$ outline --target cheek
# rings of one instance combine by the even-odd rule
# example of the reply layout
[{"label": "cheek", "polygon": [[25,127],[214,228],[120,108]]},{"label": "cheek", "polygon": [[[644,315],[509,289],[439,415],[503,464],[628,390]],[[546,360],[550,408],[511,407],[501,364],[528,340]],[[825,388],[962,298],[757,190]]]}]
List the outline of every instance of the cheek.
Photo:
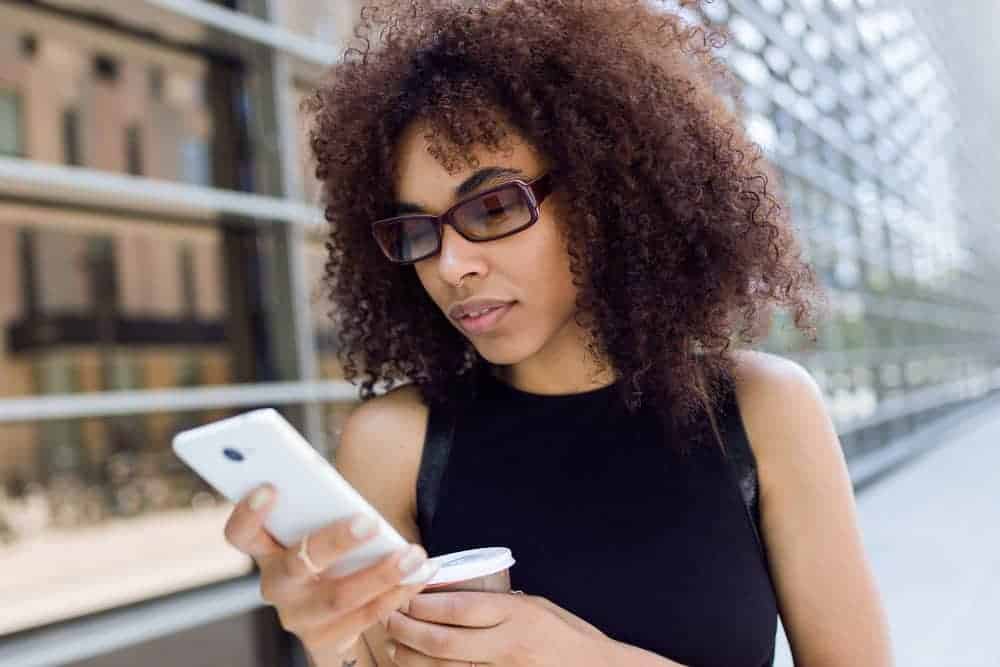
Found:
[{"label": "cheek", "polygon": [[550,337],[564,326],[575,310],[577,290],[569,266],[569,258],[556,239],[539,240],[539,244],[524,247],[516,256],[516,263],[508,265],[512,270],[508,275],[518,287],[518,291],[522,298],[522,314],[518,322],[518,329],[525,344],[537,344]]},{"label": "cheek", "polygon": [[533,246],[533,252],[527,252],[523,255],[529,258],[527,272],[531,274],[531,280],[528,284],[532,293],[544,295],[549,307],[561,310],[573,307],[577,289],[573,282],[573,275],[570,268],[570,259],[562,239],[555,230],[554,225],[550,225]]}]

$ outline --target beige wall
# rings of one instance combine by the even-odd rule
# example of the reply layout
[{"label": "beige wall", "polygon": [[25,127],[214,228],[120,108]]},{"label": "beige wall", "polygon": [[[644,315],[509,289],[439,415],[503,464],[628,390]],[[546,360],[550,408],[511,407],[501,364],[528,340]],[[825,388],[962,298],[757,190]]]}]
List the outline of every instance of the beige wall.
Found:
[{"label": "beige wall", "polygon": [[[62,138],[62,113],[68,106],[79,109],[83,165],[120,173],[126,169],[126,129],[133,124],[140,128],[145,176],[182,181],[184,177],[182,154],[188,141],[209,142],[213,126],[202,93],[206,67],[200,59],[173,51],[156,48],[147,43],[21,7],[0,5],[0,51],[9,55],[0,60],[0,87],[16,91],[21,97],[24,122],[23,141],[27,157],[46,162],[63,163],[64,157]],[[95,79],[91,59],[98,52],[114,57],[118,65],[118,80],[110,84]],[[32,60],[24,60],[17,52],[17,39],[26,32],[38,36],[38,51]],[[151,97],[150,70],[159,66],[164,72],[163,96],[159,101]]]}]

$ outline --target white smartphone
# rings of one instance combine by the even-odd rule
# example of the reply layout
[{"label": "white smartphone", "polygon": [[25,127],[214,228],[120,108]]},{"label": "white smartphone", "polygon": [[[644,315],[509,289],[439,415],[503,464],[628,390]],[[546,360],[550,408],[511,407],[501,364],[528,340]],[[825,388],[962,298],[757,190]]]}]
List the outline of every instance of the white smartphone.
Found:
[{"label": "white smartphone", "polygon": [[[276,410],[268,408],[252,411],[180,432],[173,439],[172,446],[175,453],[202,478],[234,504],[259,485],[269,483],[277,490],[277,498],[265,522],[265,529],[286,548],[295,545],[306,535],[332,522],[361,513],[374,517],[380,526],[377,535],[348,552],[326,571],[334,576],[344,576],[369,566],[409,543],[365,500]],[[419,582],[408,578],[401,581],[405,585]]]}]

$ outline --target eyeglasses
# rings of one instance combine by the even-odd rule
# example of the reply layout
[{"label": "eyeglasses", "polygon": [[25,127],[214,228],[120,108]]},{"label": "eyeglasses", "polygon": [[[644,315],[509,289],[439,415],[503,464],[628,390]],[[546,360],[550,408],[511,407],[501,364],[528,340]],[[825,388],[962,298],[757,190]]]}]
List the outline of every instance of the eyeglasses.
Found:
[{"label": "eyeglasses", "polygon": [[475,195],[455,204],[441,215],[404,215],[372,222],[372,233],[386,257],[394,263],[409,264],[431,257],[440,251],[443,234],[443,225],[449,225],[468,241],[481,242],[499,239],[525,230],[539,220],[538,207],[552,189],[550,172],[528,182],[517,179]]}]

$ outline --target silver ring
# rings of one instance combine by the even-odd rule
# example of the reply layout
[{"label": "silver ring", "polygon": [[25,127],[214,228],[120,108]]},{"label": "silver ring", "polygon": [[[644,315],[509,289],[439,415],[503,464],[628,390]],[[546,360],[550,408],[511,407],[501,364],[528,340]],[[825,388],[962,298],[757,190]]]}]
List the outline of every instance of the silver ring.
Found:
[{"label": "silver ring", "polygon": [[307,568],[315,579],[322,571],[322,568],[317,567],[308,555],[308,533],[302,540],[297,554],[298,558],[303,561]]}]

